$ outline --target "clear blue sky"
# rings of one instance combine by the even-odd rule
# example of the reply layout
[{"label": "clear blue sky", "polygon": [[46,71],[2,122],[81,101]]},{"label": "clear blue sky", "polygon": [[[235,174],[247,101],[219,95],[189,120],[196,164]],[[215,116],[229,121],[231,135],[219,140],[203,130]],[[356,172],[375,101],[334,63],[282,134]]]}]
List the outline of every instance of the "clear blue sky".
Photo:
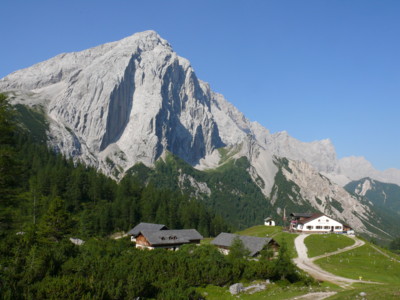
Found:
[{"label": "clear blue sky", "polygon": [[35,1],[3,0],[1,4],[2,15],[0,19],[1,37],[0,58],[0,78],[16,70],[47,59],[60,53],[81,50],[104,43],[121,39],[134,33],[150,29],[155,30],[170,43],[178,54],[190,60],[199,78],[210,83],[213,90],[221,93],[251,120],[259,122],[273,132],[285,130],[294,137],[307,142],[321,139],[330,138],[335,145],[339,158],[352,155],[365,156],[378,170],[393,167],[400,168],[400,0],[375,1],[361,0],[296,0],[288,1],[248,0],[244,1],[225,0],[177,1],[173,0],[111,1],[72,0],[66,1]]}]

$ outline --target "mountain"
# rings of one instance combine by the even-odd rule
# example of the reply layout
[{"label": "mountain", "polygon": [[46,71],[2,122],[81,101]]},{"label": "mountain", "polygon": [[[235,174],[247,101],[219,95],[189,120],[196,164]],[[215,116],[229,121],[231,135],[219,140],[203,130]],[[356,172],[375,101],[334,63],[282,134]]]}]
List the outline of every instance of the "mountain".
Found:
[{"label": "mountain", "polygon": [[[168,43],[153,31],[145,31],[121,40],[78,52],[62,54],[28,68],[13,73],[0,80],[0,91],[5,93],[17,107],[43,114],[47,121],[42,130],[46,130],[47,142],[54,150],[74,159],[96,167],[109,176],[119,179],[140,164],[155,171],[163,161],[167,166],[161,168],[170,181],[160,175],[160,180],[182,189],[186,186],[193,195],[204,199],[240,227],[256,224],[267,213],[278,217],[282,216],[283,209],[324,211],[348,223],[361,233],[379,233],[383,229],[372,205],[358,196],[350,194],[336,183],[343,185],[364,172],[374,172],[373,168],[360,168],[360,172],[353,172],[353,167],[364,162],[355,160],[338,160],[331,140],[326,140],[304,143],[289,136],[287,132],[271,133],[258,123],[250,121],[221,95],[212,91],[208,84],[198,79],[188,60],[177,55]],[[171,176],[170,155],[180,159],[188,165],[174,170],[175,176]],[[400,181],[399,170],[393,170],[391,179]],[[252,203],[247,195],[250,190],[255,199]],[[257,208],[261,213],[254,217],[254,212]],[[231,203],[220,204],[228,201],[226,197],[231,197]],[[246,180],[246,185],[240,184],[240,179]],[[236,213],[239,208],[246,213]]]},{"label": "mountain", "polygon": [[363,179],[356,181],[351,182],[345,186],[345,189],[350,192],[364,197],[370,201],[377,206],[393,212],[397,215],[400,215],[400,186],[393,184],[385,183],[374,180],[370,178],[363,178]]},{"label": "mountain", "polygon": [[356,157],[352,156],[350,157],[346,157],[339,160],[339,169],[338,173],[344,174],[352,181],[361,179],[367,177],[369,177],[379,181],[384,182],[400,185],[400,170],[392,168],[384,171],[380,171],[375,169],[370,162],[363,157]]},{"label": "mountain", "polygon": [[29,104],[40,104],[45,106],[50,120],[50,139],[53,146],[67,156],[78,157],[85,162],[96,165],[107,173],[117,165],[117,169],[123,171],[140,161],[151,166],[164,150],[171,151],[191,163],[195,163],[203,156],[224,145],[219,137],[217,127],[210,111],[209,97],[198,81],[188,61],[176,55],[166,41],[162,39],[154,32],[146,32],[129,37],[123,40],[75,53],[62,54],[30,68],[13,73],[2,80],[0,90],[18,90],[15,94],[15,102],[24,104],[29,96]]},{"label": "mountain", "polygon": [[395,236],[399,236],[398,229],[400,226],[399,214],[400,216],[400,186],[393,184],[381,182],[370,178],[364,178],[359,180],[348,183],[344,188],[350,193],[362,197],[366,201],[370,202],[376,215],[379,215],[379,219],[380,219],[378,227],[384,228]]}]

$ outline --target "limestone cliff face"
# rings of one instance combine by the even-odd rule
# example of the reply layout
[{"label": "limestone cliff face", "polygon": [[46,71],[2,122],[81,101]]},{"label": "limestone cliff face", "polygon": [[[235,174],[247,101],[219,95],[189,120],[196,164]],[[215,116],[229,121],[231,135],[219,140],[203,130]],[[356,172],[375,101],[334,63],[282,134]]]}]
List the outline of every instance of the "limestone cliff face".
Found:
[{"label": "limestone cliff face", "polygon": [[44,105],[51,120],[51,144],[65,154],[96,165],[103,169],[106,173],[117,165],[123,171],[140,161],[150,165],[167,149],[193,165],[216,148],[224,146],[210,108],[210,95],[203,90],[188,61],[176,55],[168,43],[152,31],[146,31],[122,40],[79,52],[59,55],[49,60],[11,74],[0,81],[0,91],[17,91],[14,101],[32,105],[39,104]]}]

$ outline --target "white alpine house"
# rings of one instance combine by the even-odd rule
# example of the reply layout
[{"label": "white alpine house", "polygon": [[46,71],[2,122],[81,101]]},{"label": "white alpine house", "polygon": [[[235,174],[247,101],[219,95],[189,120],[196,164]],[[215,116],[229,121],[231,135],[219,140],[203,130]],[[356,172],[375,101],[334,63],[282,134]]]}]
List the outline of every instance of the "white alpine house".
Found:
[{"label": "white alpine house", "polygon": [[309,233],[338,233],[347,232],[352,229],[348,226],[329,217],[324,214],[307,214],[291,213],[292,218],[290,226],[290,229],[298,232]]}]

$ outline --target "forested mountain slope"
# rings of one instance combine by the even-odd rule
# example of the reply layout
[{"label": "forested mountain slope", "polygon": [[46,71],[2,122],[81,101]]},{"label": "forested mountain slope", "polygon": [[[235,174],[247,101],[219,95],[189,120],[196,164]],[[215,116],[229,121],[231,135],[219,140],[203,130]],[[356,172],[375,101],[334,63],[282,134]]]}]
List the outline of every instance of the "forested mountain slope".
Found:
[{"label": "forested mountain slope", "polygon": [[[129,170],[119,184],[109,178],[97,173],[95,169],[63,158],[49,151],[43,143],[46,139],[46,131],[49,127],[48,121],[40,107],[29,108],[23,105],[17,105],[15,117],[22,131],[26,140],[29,133],[31,144],[18,146],[36,149],[47,153],[21,154],[21,158],[29,165],[25,168],[38,168],[24,173],[37,172],[25,180],[26,200],[27,204],[36,199],[35,214],[40,214],[41,201],[45,201],[52,193],[60,196],[81,227],[80,234],[107,234],[114,230],[126,230],[140,220],[163,223],[177,227],[195,227],[206,235],[218,233],[218,229],[229,227],[241,229],[262,223],[265,217],[271,216],[280,224],[284,209],[288,214],[292,211],[322,211],[353,226],[358,232],[384,239],[390,238],[390,232],[395,233],[392,223],[397,224],[394,219],[381,219],[385,214],[377,213],[368,202],[348,194],[341,188],[332,183],[307,164],[274,157],[273,162],[277,171],[270,194],[265,194],[265,183],[255,170],[247,156],[249,144],[238,147],[226,147],[218,149],[218,160],[215,167],[199,170],[178,157],[167,151],[158,159],[153,168],[138,164]],[[24,210],[33,218],[32,206]],[[195,204],[204,208],[198,210]],[[178,204],[184,201],[188,205]],[[105,163],[113,164],[111,160]],[[179,217],[174,216],[178,211]]]}]

